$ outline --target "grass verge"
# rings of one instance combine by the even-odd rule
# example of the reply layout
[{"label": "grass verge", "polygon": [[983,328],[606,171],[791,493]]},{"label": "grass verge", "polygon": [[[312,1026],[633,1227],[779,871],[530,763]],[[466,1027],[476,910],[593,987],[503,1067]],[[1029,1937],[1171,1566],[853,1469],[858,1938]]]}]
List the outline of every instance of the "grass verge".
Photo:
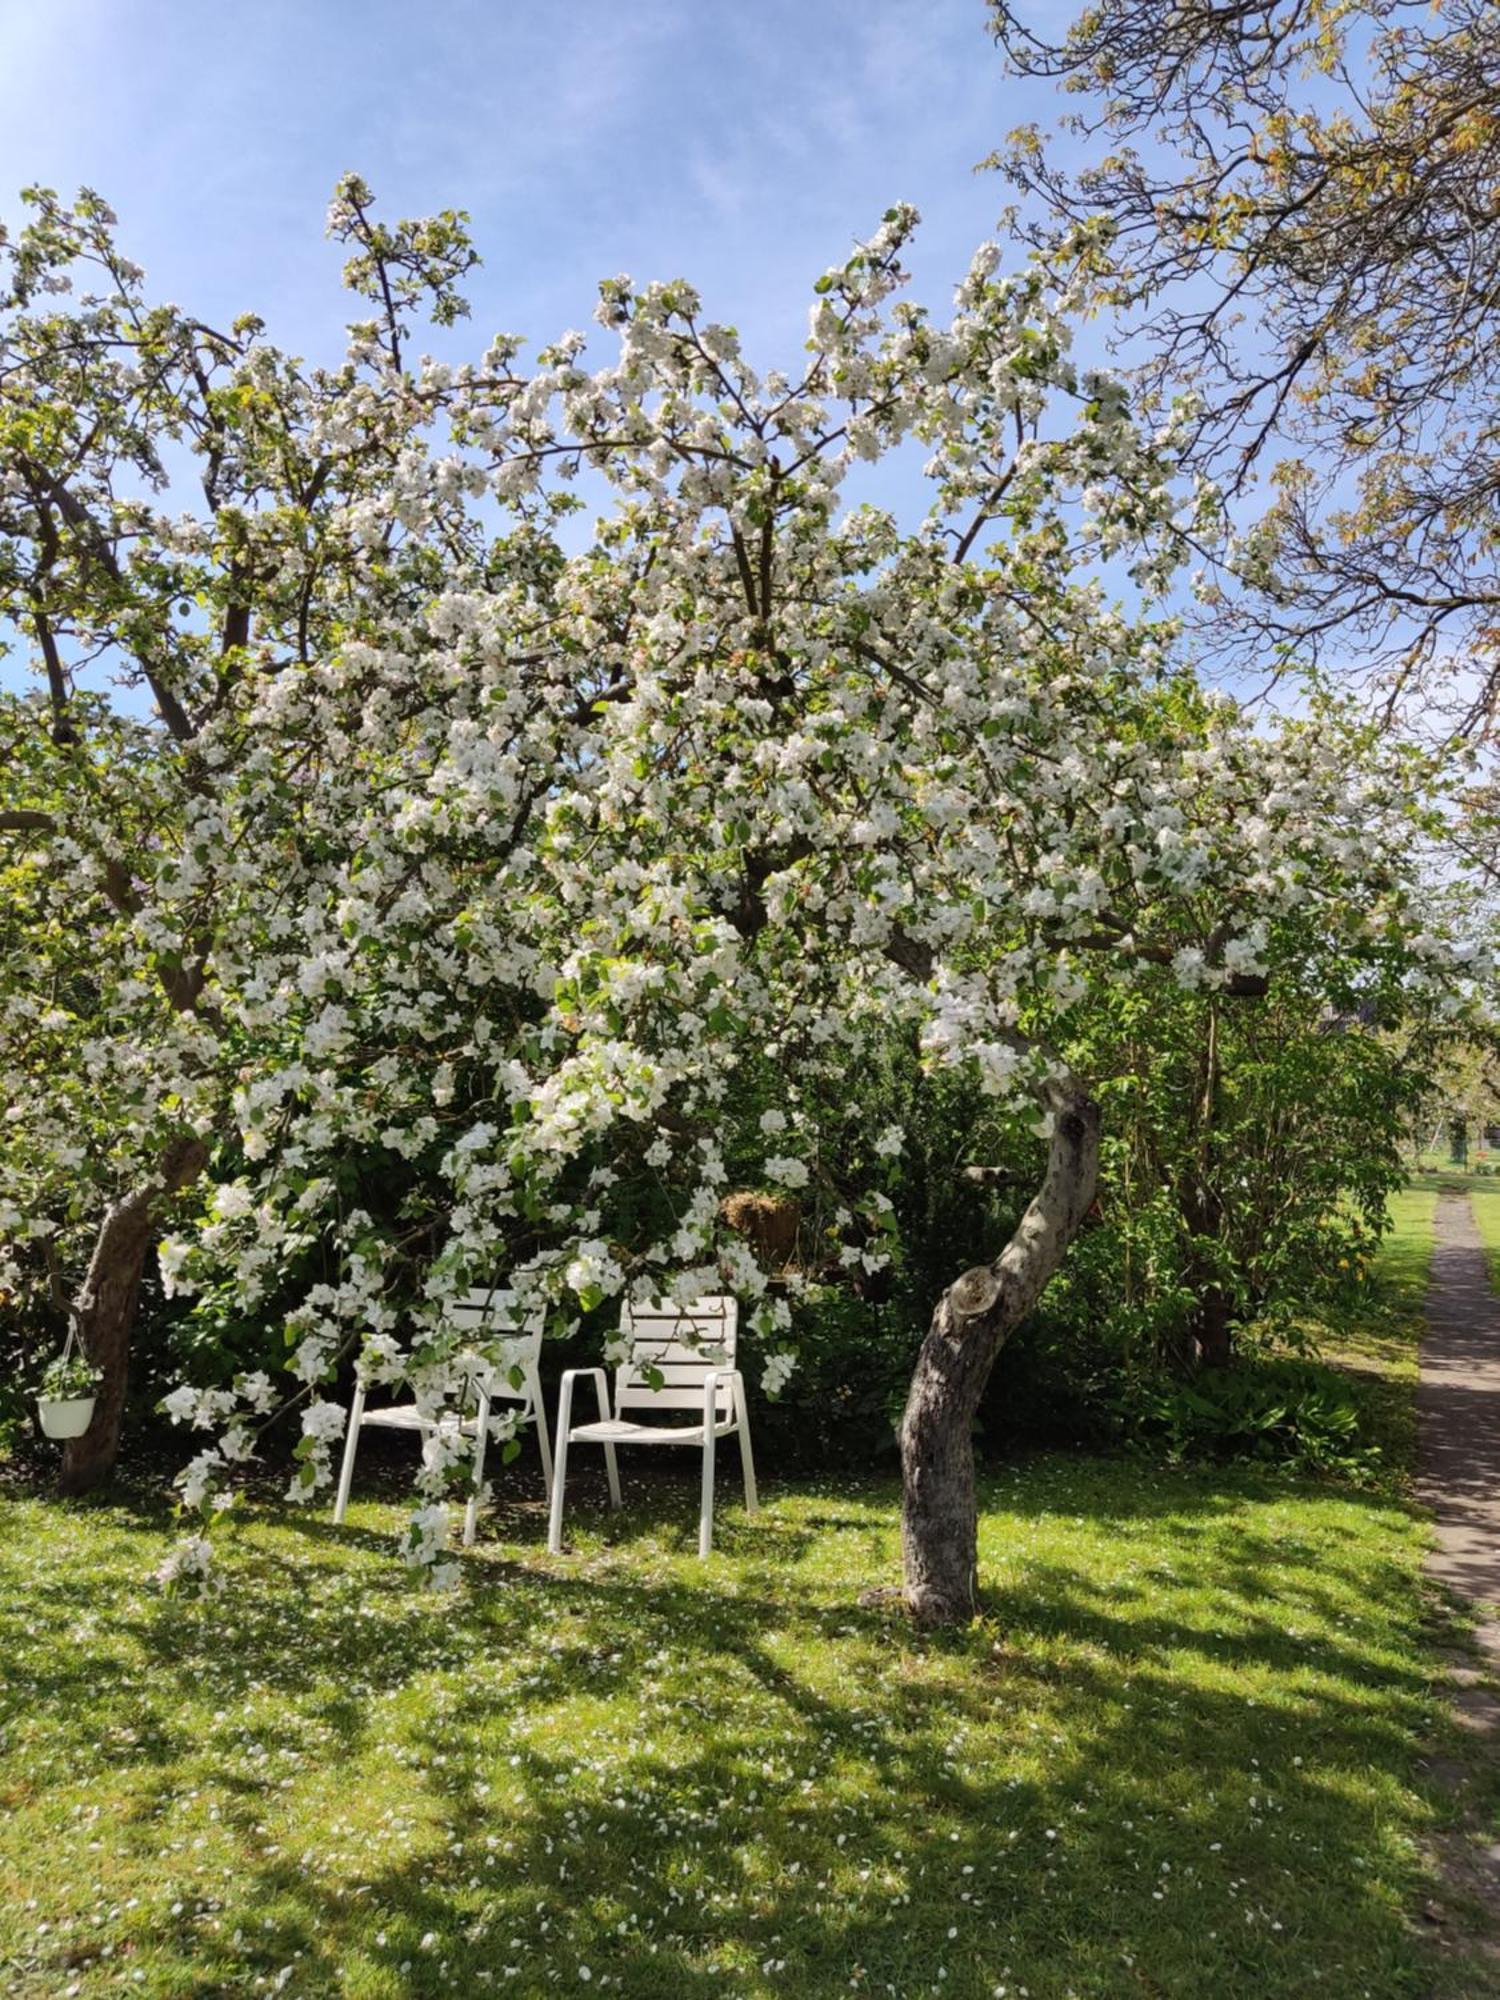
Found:
[{"label": "grass verge", "polygon": [[1346,1308],[1314,1329],[1319,1358],[1353,1380],[1357,1389],[1362,1437],[1379,1448],[1384,1481],[1395,1492],[1407,1492],[1415,1466],[1418,1352],[1433,1251],[1437,1188],[1415,1185],[1394,1195],[1390,1203],[1392,1229],[1384,1240],[1365,1300],[1356,1308]]}]

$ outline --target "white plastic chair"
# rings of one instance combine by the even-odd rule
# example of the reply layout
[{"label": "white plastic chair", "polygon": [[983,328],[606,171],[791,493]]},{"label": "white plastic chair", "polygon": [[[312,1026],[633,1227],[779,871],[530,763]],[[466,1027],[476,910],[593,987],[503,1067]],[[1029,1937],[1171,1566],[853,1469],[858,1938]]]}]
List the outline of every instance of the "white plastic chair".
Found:
[{"label": "white plastic chair", "polygon": [[[553,1488],[553,1459],[539,1375],[539,1363],[544,1309],[539,1307],[529,1317],[522,1331],[505,1338],[498,1367],[484,1378],[471,1377],[469,1386],[477,1405],[474,1417],[461,1419],[460,1429],[475,1440],[472,1481],[463,1530],[463,1546],[471,1546],[475,1540],[492,1403],[520,1403],[520,1420],[534,1420],[546,1491],[550,1500]],[[333,1515],[334,1524],[343,1522],[351,1487],[360,1429],[370,1427],[426,1433],[435,1428],[434,1422],[410,1402],[371,1409],[365,1407],[366,1385],[358,1377],[347,1426],[346,1441]],[[452,1323],[480,1338],[493,1340],[497,1334],[509,1335],[515,1294],[507,1290],[473,1291],[452,1306]],[[509,1378],[517,1368],[521,1376],[519,1387]]]},{"label": "white plastic chair", "polygon": [[[614,1407],[611,1411],[606,1371],[599,1367],[568,1370],[562,1378],[557,1421],[557,1457],[551,1496],[548,1548],[553,1554],[561,1553],[567,1455],[572,1442],[599,1442],[603,1445],[611,1504],[622,1505],[615,1448],[620,1444],[689,1445],[703,1451],[698,1554],[703,1559],[711,1552],[716,1442],[722,1437],[738,1433],[747,1514],[756,1515],[758,1505],[743,1378],[734,1364],[737,1346],[738,1304],[733,1297],[706,1297],[684,1308],[665,1302],[622,1309],[620,1335],[630,1343],[627,1361],[616,1370]],[[575,1426],[572,1422],[573,1386],[580,1376],[593,1379],[599,1410],[599,1420]],[[644,1409],[696,1411],[697,1423],[668,1425],[628,1420],[623,1412]]]}]

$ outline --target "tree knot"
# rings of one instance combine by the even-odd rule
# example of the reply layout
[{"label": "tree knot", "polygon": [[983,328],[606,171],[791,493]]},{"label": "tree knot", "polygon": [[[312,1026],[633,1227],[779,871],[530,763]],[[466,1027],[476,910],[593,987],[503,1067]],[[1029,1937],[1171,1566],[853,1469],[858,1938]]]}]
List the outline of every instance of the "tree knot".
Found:
[{"label": "tree knot", "polygon": [[998,1276],[991,1265],[973,1267],[963,1273],[950,1288],[948,1295],[951,1312],[957,1320],[970,1320],[980,1318],[992,1310],[1000,1295],[1001,1285]]}]

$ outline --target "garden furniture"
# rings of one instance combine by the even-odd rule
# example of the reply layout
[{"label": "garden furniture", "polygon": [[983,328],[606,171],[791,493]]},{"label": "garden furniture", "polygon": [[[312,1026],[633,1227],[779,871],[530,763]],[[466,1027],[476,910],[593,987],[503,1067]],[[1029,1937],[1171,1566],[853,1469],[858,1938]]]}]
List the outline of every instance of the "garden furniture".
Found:
[{"label": "garden furniture", "polygon": [[[705,1559],[711,1551],[716,1444],[718,1439],[737,1433],[747,1514],[759,1512],[743,1378],[735,1363],[738,1328],[738,1301],[732,1297],[710,1296],[681,1307],[668,1301],[623,1307],[619,1334],[628,1352],[615,1373],[613,1409],[604,1367],[572,1369],[563,1374],[557,1418],[557,1457],[552,1487],[548,1545],[552,1553],[561,1553],[567,1455],[572,1442],[600,1443],[603,1448],[612,1507],[622,1505],[616,1451],[620,1444],[673,1445],[701,1449],[702,1471],[698,1554]],[[581,1376],[593,1380],[599,1413],[596,1421],[572,1424],[574,1385]],[[647,1411],[694,1411],[697,1422],[661,1424],[626,1414]]]},{"label": "garden furniture", "polygon": [[[463,1544],[470,1547],[475,1539],[492,1403],[520,1403],[520,1421],[534,1420],[546,1491],[552,1495],[553,1461],[539,1374],[543,1311],[539,1306],[527,1319],[521,1331],[505,1339],[499,1364],[477,1368],[468,1379],[465,1407],[472,1398],[476,1406],[474,1416],[460,1415],[461,1430],[475,1439],[472,1484],[465,1515]],[[345,1449],[333,1515],[336,1524],[344,1520],[361,1428],[367,1427],[427,1433],[437,1428],[434,1420],[414,1404],[402,1402],[372,1409],[366,1408],[366,1384],[358,1377],[347,1428]],[[452,1306],[452,1322],[482,1338],[490,1339],[513,1324],[514,1293],[498,1290],[471,1292]]]}]

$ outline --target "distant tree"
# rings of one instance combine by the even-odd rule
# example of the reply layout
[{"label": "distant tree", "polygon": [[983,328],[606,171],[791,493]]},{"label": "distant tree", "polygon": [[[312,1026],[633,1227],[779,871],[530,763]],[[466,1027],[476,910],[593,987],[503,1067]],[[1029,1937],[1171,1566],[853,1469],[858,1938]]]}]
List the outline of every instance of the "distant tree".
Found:
[{"label": "distant tree", "polygon": [[[1208,630],[1259,675],[1287,656],[1377,674],[1387,698],[1421,690],[1443,722],[1473,732],[1488,723],[1500,697],[1500,229],[1500,18],[1488,0],[1359,0],[1333,7],[1320,0],[1097,0],[1056,43],[1030,25],[1033,9],[991,0],[996,33],[1019,72],[1058,79],[1077,102],[1056,144],[1033,126],[1014,134],[996,160],[1039,207],[1035,233],[1046,239],[1094,217],[1112,229],[1114,270],[1100,292],[1121,314],[1144,384],[1163,397],[1192,387],[1200,411],[1185,443],[1187,458],[1241,501],[1258,473],[1275,486],[1271,511],[1239,541],[1219,578],[1249,585],[1214,595]],[[1093,142],[1096,156],[1076,171],[1070,163]]]},{"label": "distant tree", "polygon": [[[1346,955],[1341,939],[1323,938],[1328,956],[1310,978],[1289,966],[1256,1006],[1219,1001],[1196,1006],[1164,981],[1109,997],[1085,1016],[1074,1060],[1098,1078],[1107,1136],[1101,1185],[1103,1216],[1122,1248],[1122,1262],[1154,1266],[1153,1282],[1188,1302],[1183,1314],[1163,1316],[1165,1357],[1180,1366],[1222,1367],[1232,1359],[1240,1326],[1283,1327],[1326,1294],[1337,1273],[1365,1262],[1387,1225],[1387,1199],[1406,1180],[1408,1133],[1436,1078],[1467,1040],[1441,1007],[1421,1007],[1396,957],[1380,972]],[[1148,1250],[1132,1252],[1132,1237],[1155,1229]],[[1303,948],[1315,960],[1320,941],[1309,937]]]}]

